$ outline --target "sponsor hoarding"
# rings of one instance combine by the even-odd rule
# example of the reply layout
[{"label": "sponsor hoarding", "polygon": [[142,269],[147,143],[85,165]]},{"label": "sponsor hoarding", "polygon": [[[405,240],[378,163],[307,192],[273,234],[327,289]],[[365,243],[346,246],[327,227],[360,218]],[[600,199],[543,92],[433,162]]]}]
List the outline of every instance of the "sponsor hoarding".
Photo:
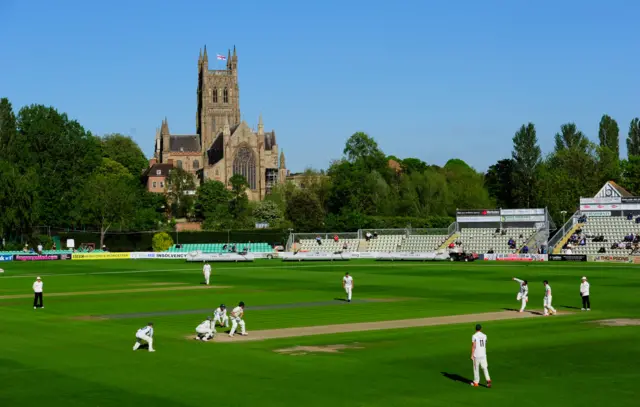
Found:
[{"label": "sponsor hoarding", "polygon": [[545,216],[543,215],[515,215],[511,216],[502,216],[501,219],[502,222],[544,222],[545,220]]},{"label": "sponsor hoarding", "polygon": [[129,254],[131,259],[186,259],[188,254],[186,253],[179,253],[157,252],[133,252]]},{"label": "sponsor hoarding", "polygon": [[341,253],[339,252],[335,253],[325,252],[309,252],[287,253],[280,253],[280,257],[284,261],[346,261],[351,259],[351,253]]},{"label": "sponsor hoarding", "polygon": [[580,198],[580,204],[592,205],[605,204],[619,204],[624,202],[625,198],[615,197],[596,197],[594,198]]},{"label": "sponsor hoarding", "polygon": [[544,215],[545,213],[545,209],[539,208],[535,209],[501,209],[500,214],[504,216],[519,215]]},{"label": "sponsor hoarding", "polygon": [[488,261],[514,261],[523,262],[544,261],[548,261],[548,255],[544,254],[483,254],[483,260]]},{"label": "sponsor hoarding", "polygon": [[0,254],[0,262],[4,262],[13,261],[13,255],[9,254]]},{"label": "sponsor hoarding", "polygon": [[613,214],[609,211],[604,211],[600,212],[589,212],[585,213],[585,216],[590,217],[609,217]]},{"label": "sponsor hoarding", "polygon": [[481,216],[485,217],[488,216],[499,216],[501,211],[493,209],[492,210],[484,209],[480,209],[478,210],[459,210],[456,212],[456,216]]},{"label": "sponsor hoarding", "polygon": [[619,211],[623,208],[621,204],[581,204],[580,206],[580,210],[583,211]]},{"label": "sponsor hoarding", "polygon": [[589,256],[589,261],[597,262],[616,263],[633,263],[633,256],[615,255],[595,255],[593,256]]},{"label": "sponsor hoarding", "polygon": [[622,197],[621,201],[623,204],[627,203],[632,204],[640,204],[640,197]]},{"label": "sponsor hoarding", "polygon": [[29,255],[31,254],[22,255],[18,254],[13,256],[13,261],[44,261],[63,260],[67,260],[71,258],[71,254],[63,254],[41,255]]},{"label": "sponsor hoarding", "polygon": [[550,262],[551,261],[575,261],[586,262],[587,260],[587,255],[571,254],[552,254],[548,256]]},{"label": "sponsor hoarding", "polygon": [[72,260],[103,260],[126,259],[131,259],[131,252],[124,252],[114,253],[108,252],[106,253],[73,253]]}]

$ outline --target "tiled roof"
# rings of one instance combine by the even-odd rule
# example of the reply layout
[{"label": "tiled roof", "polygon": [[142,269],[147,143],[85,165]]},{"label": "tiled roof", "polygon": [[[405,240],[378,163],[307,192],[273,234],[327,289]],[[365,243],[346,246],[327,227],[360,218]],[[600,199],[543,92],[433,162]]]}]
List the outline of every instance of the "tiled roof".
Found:
[{"label": "tiled roof", "polygon": [[198,137],[197,135],[171,135],[170,138],[170,152],[200,152],[200,147]]}]

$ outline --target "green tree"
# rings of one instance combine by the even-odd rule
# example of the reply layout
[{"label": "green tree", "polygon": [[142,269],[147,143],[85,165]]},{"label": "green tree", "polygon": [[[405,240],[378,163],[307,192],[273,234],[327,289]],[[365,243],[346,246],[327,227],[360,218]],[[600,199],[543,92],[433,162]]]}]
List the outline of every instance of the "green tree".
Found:
[{"label": "green tree", "polygon": [[484,185],[484,176],[476,171],[463,161],[458,159],[453,159],[448,161],[443,169],[446,175],[453,206],[451,215],[455,213],[455,208],[487,208],[495,206],[495,202],[490,198],[487,190]]},{"label": "green tree", "polygon": [[164,232],[160,232],[153,235],[152,241],[152,247],[155,252],[162,252],[166,251],[173,246],[174,243],[172,237],[168,233]]},{"label": "green tree", "polygon": [[628,160],[622,161],[623,181],[623,186],[635,196],[640,196],[640,155],[634,155],[629,156]]},{"label": "green tree", "polygon": [[6,98],[2,98],[0,101],[0,159],[18,153],[17,151],[11,151],[10,147],[14,146],[15,141],[17,134],[17,127],[16,118],[10,101]]},{"label": "green tree", "polygon": [[303,189],[297,189],[287,201],[286,217],[295,225],[295,230],[302,231],[313,232],[322,228],[324,219],[322,209],[318,200],[311,192]]},{"label": "green tree", "polygon": [[238,227],[246,227],[251,223],[250,216],[250,209],[248,197],[246,191],[249,185],[245,177],[239,174],[234,174],[229,180],[231,187],[231,199],[229,203],[229,212],[234,221],[235,225]]},{"label": "green tree", "polygon": [[582,151],[586,150],[590,142],[582,132],[578,130],[574,122],[561,125],[561,132],[555,134],[555,152],[558,152],[562,150],[576,148]]},{"label": "green tree", "polygon": [[640,118],[635,117],[631,122],[629,128],[628,137],[626,142],[627,144],[628,156],[640,156]]},{"label": "green tree", "polygon": [[100,246],[104,245],[104,236],[114,224],[125,225],[132,220],[137,196],[137,190],[135,185],[132,181],[132,177],[127,170],[125,176],[121,173],[107,173],[103,167],[95,171],[84,186],[81,198],[83,218],[85,222],[95,225],[100,228]]},{"label": "green tree", "polygon": [[123,165],[134,176],[139,177],[148,166],[148,162],[144,154],[138,144],[129,137],[121,134],[117,133],[106,135],[102,139],[102,146],[103,156],[111,159]]},{"label": "green tree", "polygon": [[617,123],[614,119],[606,114],[602,116],[599,126],[599,142],[601,147],[606,147],[611,150],[616,160],[619,159],[619,128]]},{"label": "green tree", "polygon": [[205,221],[205,228],[210,230],[219,229],[229,224],[229,206],[231,198],[231,193],[222,182],[210,180],[207,180],[197,188],[195,208],[197,216]]},{"label": "green tree", "polygon": [[266,200],[256,204],[256,205],[253,209],[253,216],[256,222],[265,223],[269,224],[270,227],[274,227],[278,225],[282,222],[283,218],[283,214],[279,206],[275,202]]},{"label": "green tree", "polygon": [[24,173],[14,165],[4,160],[0,159],[0,209],[0,240],[4,237],[11,237],[12,233],[21,240],[30,234],[37,220],[39,200],[37,194],[37,186],[33,181],[36,177],[35,171],[31,169]]},{"label": "green tree", "polygon": [[532,122],[522,126],[516,133],[513,138],[513,147],[512,158],[514,162],[514,197],[518,206],[529,208],[535,205],[536,187],[536,172],[541,159],[541,150],[538,144],[535,127]]},{"label": "green tree", "polygon": [[515,208],[515,199],[513,194],[514,186],[513,182],[514,176],[514,170],[515,164],[512,159],[499,160],[496,164],[490,166],[485,176],[485,183],[490,197],[495,199],[497,206],[503,208]]},{"label": "green tree", "polygon": [[175,218],[188,217],[194,214],[194,197],[192,193],[196,191],[195,181],[193,175],[180,168],[175,167],[170,170],[166,180],[165,188],[168,202],[171,208],[171,213]]}]

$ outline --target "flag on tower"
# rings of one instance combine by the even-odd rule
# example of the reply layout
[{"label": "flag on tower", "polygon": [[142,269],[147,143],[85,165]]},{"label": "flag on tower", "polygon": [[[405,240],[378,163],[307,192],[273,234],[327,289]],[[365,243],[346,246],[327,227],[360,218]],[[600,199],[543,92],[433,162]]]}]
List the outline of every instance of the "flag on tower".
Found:
[{"label": "flag on tower", "polygon": [[226,56],[219,54],[216,55],[217,60],[221,60],[223,61],[227,59]]}]

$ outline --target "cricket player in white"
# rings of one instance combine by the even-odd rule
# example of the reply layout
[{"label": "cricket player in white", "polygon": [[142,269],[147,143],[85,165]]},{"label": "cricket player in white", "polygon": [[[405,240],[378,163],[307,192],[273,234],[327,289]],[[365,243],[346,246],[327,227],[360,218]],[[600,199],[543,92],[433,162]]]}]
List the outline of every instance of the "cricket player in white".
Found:
[{"label": "cricket player in white", "polygon": [[221,304],[214,312],[214,327],[216,323],[220,324],[220,326],[227,327],[229,326],[229,317],[227,316],[227,312],[225,304]]},{"label": "cricket player in white", "polygon": [[215,325],[211,317],[209,317],[204,321],[196,327],[196,334],[197,332],[196,340],[208,341],[209,339],[213,338],[215,332]]},{"label": "cricket player in white", "polygon": [[342,284],[345,291],[347,295],[347,301],[351,303],[352,295],[352,290],[354,285],[353,280],[353,278],[349,275],[348,271],[343,278],[343,282]]},{"label": "cricket player in white", "polygon": [[584,310],[590,311],[590,285],[588,281],[587,282],[587,277],[582,277],[580,288],[580,293],[582,300],[582,311],[586,311]]},{"label": "cricket player in white", "polygon": [[209,285],[211,272],[211,266],[206,261],[205,264],[203,268],[203,272],[205,280],[206,285]]},{"label": "cricket player in white", "polygon": [[232,328],[228,336],[233,337],[239,324],[240,327],[240,331],[243,336],[247,335],[245,329],[245,323],[243,319],[245,303],[240,301],[239,305],[232,310],[231,314]]},{"label": "cricket player in white", "polygon": [[550,286],[547,280],[544,280],[545,294],[543,302],[544,308],[544,316],[546,316],[556,314],[556,310],[555,309],[552,305],[552,291]]},{"label": "cricket player in white", "polygon": [[148,325],[140,329],[136,332],[136,336],[137,340],[133,347],[134,351],[138,349],[142,342],[146,342],[149,347],[149,352],[155,352],[153,345],[153,333],[154,335],[153,323],[149,323]]},{"label": "cricket player in white", "polygon": [[525,308],[528,301],[528,282],[525,280],[521,280],[515,277],[512,279],[520,284],[520,290],[517,295],[517,300],[522,302],[521,303],[521,307],[519,311],[519,312],[523,312]]},{"label": "cricket player in white", "polygon": [[487,382],[487,387],[491,387],[492,383],[489,375],[486,350],[487,336],[482,332],[482,328],[480,324],[476,324],[476,332],[472,337],[471,360],[473,361],[474,379],[471,385],[478,388],[480,379],[479,369],[482,368],[484,376]]}]

